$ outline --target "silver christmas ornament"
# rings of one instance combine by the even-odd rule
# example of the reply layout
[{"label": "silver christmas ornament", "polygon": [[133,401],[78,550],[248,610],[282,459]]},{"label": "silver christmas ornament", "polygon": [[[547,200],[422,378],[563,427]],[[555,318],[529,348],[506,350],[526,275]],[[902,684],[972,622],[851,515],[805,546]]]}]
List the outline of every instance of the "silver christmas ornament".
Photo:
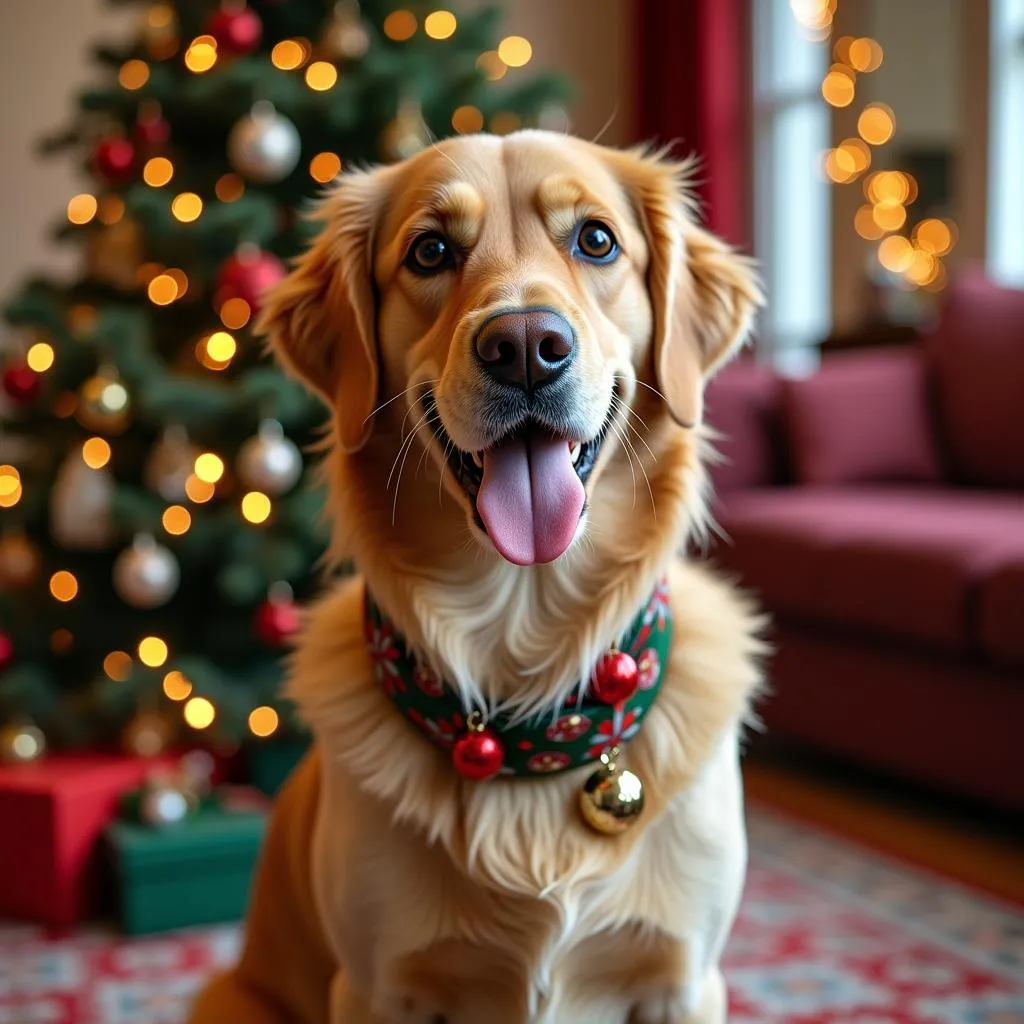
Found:
[{"label": "silver christmas ornament", "polygon": [[270,183],[281,181],[295,169],[301,156],[301,140],[295,125],[287,118],[279,114],[268,101],[258,101],[252,108],[249,114],[240,119],[231,130],[227,145],[230,162],[237,171],[252,181]]},{"label": "silver christmas ornament", "polygon": [[123,550],[114,563],[113,580],[115,591],[126,603],[136,608],[149,609],[160,607],[170,600],[177,591],[180,580],[179,564],[173,554],[147,534],[136,535],[131,547]]},{"label": "silver christmas ornament", "polygon": [[194,468],[195,459],[201,451],[190,443],[185,429],[179,425],[171,425],[165,429],[159,441],[153,448],[146,463],[144,474],[146,486],[170,503],[180,503],[186,499],[186,483]]},{"label": "silver christmas ornament", "polygon": [[110,514],[114,488],[114,481],[108,468],[91,469],[84,461],[80,449],[76,448],[66,457],[59,470],[50,495],[50,527],[52,536],[61,547],[71,550],[102,550],[110,547],[114,540],[114,532]]},{"label": "silver christmas ornament", "polygon": [[279,496],[290,490],[299,480],[303,467],[302,456],[297,446],[286,436],[280,423],[272,418],[262,422],[257,434],[244,443],[239,453],[238,472],[242,481],[248,489],[261,491],[271,496]]},{"label": "silver christmas ornament", "polygon": [[139,811],[141,819],[146,823],[156,827],[176,824],[184,820],[190,811],[188,796],[170,782],[154,781],[146,785],[141,798]]},{"label": "silver christmas ornament", "polygon": [[111,435],[120,434],[128,425],[131,414],[131,397],[115,366],[105,365],[99,368],[96,374],[82,385],[75,413],[76,419],[86,429]]}]

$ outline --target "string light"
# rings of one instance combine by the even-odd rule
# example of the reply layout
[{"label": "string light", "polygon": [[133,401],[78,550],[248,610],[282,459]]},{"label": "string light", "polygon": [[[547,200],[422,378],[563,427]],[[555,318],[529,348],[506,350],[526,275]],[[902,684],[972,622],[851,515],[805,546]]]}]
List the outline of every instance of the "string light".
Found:
[{"label": "string light", "polygon": [[320,153],[313,157],[309,165],[310,176],[319,183],[326,183],[332,181],[340,172],[342,164],[340,157],[335,153],[329,151]]},{"label": "string light", "polygon": [[221,305],[219,313],[221,321],[226,328],[235,330],[243,328],[249,321],[251,316],[251,308],[245,299],[235,297],[227,300]]},{"label": "string light", "polygon": [[180,505],[172,505],[163,511],[162,524],[167,533],[174,536],[182,535],[188,531],[191,525],[191,516],[188,510]]},{"label": "string light", "polygon": [[178,195],[172,200],[171,209],[172,215],[178,220],[184,223],[192,223],[201,215],[203,207],[202,199],[196,194],[191,192],[185,192]]},{"label": "string light", "polygon": [[192,684],[184,674],[177,670],[170,670],[163,678],[163,691],[168,698],[175,701],[182,701],[189,697],[192,691]]},{"label": "string light", "polygon": [[98,205],[96,197],[88,193],[82,193],[74,196],[69,200],[67,207],[67,218],[72,224],[81,225],[89,223],[97,213]]},{"label": "string light", "polygon": [[921,288],[935,278],[935,256],[919,248],[915,248],[910,264],[904,272],[905,277],[912,283]]},{"label": "string light", "polygon": [[888,270],[895,273],[901,273],[909,267],[913,259],[914,249],[907,239],[899,235],[891,235],[880,242],[878,249],[879,262]]},{"label": "string light", "polygon": [[913,233],[913,241],[922,251],[933,256],[943,256],[949,253],[955,244],[955,226],[951,221],[947,222],[936,218],[928,218],[917,224]]},{"label": "string light", "polygon": [[209,501],[213,498],[215,491],[215,486],[200,479],[193,473],[186,479],[185,488],[186,496],[194,503],[201,504]]},{"label": "string light", "polygon": [[464,105],[456,109],[453,113],[451,119],[452,129],[461,134],[471,134],[482,131],[484,123],[483,113],[473,105]]},{"label": "string light", "polygon": [[105,673],[111,680],[121,682],[127,680],[131,674],[133,665],[130,655],[123,651],[115,650],[106,655],[103,662],[103,669]]},{"label": "string light", "polygon": [[17,505],[23,495],[23,488],[19,480],[13,487],[5,485],[10,488],[0,493],[0,508],[11,508]]},{"label": "string light", "polygon": [[248,716],[248,722],[250,730],[255,736],[263,738],[270,736],[277,730],[279,723],[278,713],[270,706],[260,706],[253,709]]},{"label": "string light", "polygon": [[160,667],[166,662],[169,652],[167,643],[158,636],[146,636],[138,644],[138,655],[141,662],[148,667],[155,668]]},{"label": "string light", "polygon": [[[208,337],[206,344],[206,349],[210,358],[219,363],[228,363],[234,356],[237,350],[237,344],[233,336],[225,331],[216,331]],[[202,477],[202,473],[198,474]]]},{"label": "string light", "polygon": [[876,204],[873,208],[873,218],[878,226],[887,232],[899,230],[906,221],[907,217],[906,209],[902,204],[887,200]]},{"label": "string light", "polygon": [[195,352],[197,360],[204,368],[215,371],[222,371],[230,365],[231,359],[219,361],[211,357],[208,348],[210,337],[206,336],[199,340],[196,346]]},{"label": "string light", "polygon": [[194,469],[195,476],[200,480],[209,484],[214,484],[222,478],[225,468],[223,460],[213,452],[204,452],[195,458]]},{"label": "string light", "polygon": [[264,493],[257,491],[245,493],[241,502],[241,510],[244,518],[249,522],[256,525],[261,524],[269,518],[272,506],[269,497]]},{"label": "string light", "polygon": [[417,19],[411,11],[405,10],[397,10],[389,14],[384,20],[383,29],[386,36],[390,39],[396,41],[406,41],[414,35],[417,29]]},{"label": "string light", "polygon": [[443,40],[449,38],[455,33],[457,26],[457,19],[452,12],[445,10],[437,10],[426,16],[424,23],[424,30],[428,37],[437,40]]},{"label": "string light", "polygon": [[142,174],[144,182],[152,187],[162,187],[171,181],[174,172],[174,168],[171,160],[165,157],[159,156],[148,159],[144,166]]},{"label": "string light", "polygon": [[241,198],[245,191],[245,181],[240,175],[230,172],[220,176],[215,185],[215,193],[220,202],[231,203]]},{"label": "string light", "polygon": [[83,460],[88,467],[94,469],[100,469],[107,465],[111,457],[111,446],[103,437],[92,437],[83,442],[82,453]]},{"label": "string light", "polygon": [[508,36],[501,41],[497,49],[498,56],[507,66],[515,68],[525,66],[532,57],[532,46],[526,38],[521,36]]},{"label": "string light", "polygon": [[151,302],[159,306],[168,305],[176,300],[179,294],[178,284],[172,276],[167,273],[160,273],[149,282],[147,289],[147,294]]},{"label": "string light", "polygon": [[1,465],[0,470],[0,507],[11,507],[20,499],[22,488],[20,474],[16,467],[9,465]]},{"label": "string light", "polygon": [[860,136],[868,143],[875,146],[883,145],[891,139],[895,131],[895,117],[893,111],[887,105],[880,103],[870,103],[859,115],[857,125]]},{"label": "string light", "polygon": [[74,574],[66,570],[61,570],[56,572],[51,576],[49,586],[51,594],[56,600],[66,603],[72,601],[78,594],[78,582]]},{"label": "string light", "polygon": [[863,205],[858,210],[854,219],[854,225],[858,235],[867,240],[878,240],[885,234],[884,230],[878,226],[874,218],[874,207],[870,205]]},{"label": "string light", "polygon": [[477,58],[476,63],[477,68],[482,71],[486,79],[493,82],[501,79],[507,74],[508,66],[494,49],[483,53]]},{"label": "string light", "polygon": [[853,102],[855,95],[855,73],[843,65],[835,64],[826,75],[822,83],[821,91],[826,102],[835,107],[840,108],[848,106]]},{"label": "string light", "polygon": [[215,706],[208,699],[201,697],[191,697],[184,706],[184,718],[188,725],[195,729],[200,730],[207,728],[212,724],[216,716]]},{"label": "string light", "polygon": [[118,78],[119,84],[127,90],[137,90],[146,84],[150,76],[150,70],[147,63],[138,59],[130,59],[119,68]]},{"label": "string light", "polygon": [[179,299],[186,295],[189,285],[189,280],[184,271],[179,268],[168,268],[164,273],[172,279],[177,287],[177,298]]},{"label": "string light", "polygon": [[38,373],[46,372],[53,366],[55,355],[53,347],[45,342],[37,342],[30,346],[26,355],[27,365],[34,371]]},{"label": "string light", "polygon": [[308,87],[315,91],[328,91],[335,85],[338,79],[338,71],[334,64],[324,61],[315,61],[306,69],[305,80]]},{"label": "string light", "polygon": [[125,211],[125,204],[121,197],[116,195],[109,195],[102,198],[99,202],[98,217],[101,222],[106,225],[111,225],[116,223],[122,219]]},{"label": "string light", "polygon": [[847,63],[858,72],[869,73],[874,71],[881,66],[884,57],[882,48],[877,41],[869,37],[863,37],[851,41],[848,48]]},{"label": "string light", "polygon": [[186,51],[184,59],[186,67],[195,74],[205,73],[215,66],[217,59],[217,51],[215,42],[205,41],[213,37],[199,37],[191,43]]},{"label": "string light", "polygon": [[271,60],[274,66],[279,69],[289,71],[294,70],[302,66],[308,58],[311,49],[298,39],[288,39],[277,43],[271,51]]}]

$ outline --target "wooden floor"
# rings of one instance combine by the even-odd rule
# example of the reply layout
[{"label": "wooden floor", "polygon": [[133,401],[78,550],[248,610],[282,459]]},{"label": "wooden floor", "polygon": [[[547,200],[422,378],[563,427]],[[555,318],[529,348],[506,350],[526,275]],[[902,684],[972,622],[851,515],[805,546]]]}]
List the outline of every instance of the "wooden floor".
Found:
[{"label": "wooden floor", "polygon": [[756,750],[745,758],[744,771],[748,800],[757,801],[891,855],[958,880],[1024,906],[1024,820],[915,789],[798,751]]}]

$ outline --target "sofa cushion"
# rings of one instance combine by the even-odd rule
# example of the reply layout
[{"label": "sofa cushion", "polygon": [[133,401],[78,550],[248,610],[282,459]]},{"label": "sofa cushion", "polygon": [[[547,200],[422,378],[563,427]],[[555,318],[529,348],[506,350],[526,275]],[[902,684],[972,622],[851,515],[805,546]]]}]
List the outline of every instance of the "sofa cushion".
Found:
[{"label": "sofa cushion", "polygon": [[[726,496],[719,511],[719,522],[730,541],[716,548],[716,558],[739,573],[742,581],[759,592],[770,610],[796,618],[913,641],[931,649],[957,652],[981,647],[980,608],[982,591],[997,570],[1024,560],[1024,517],[1020,495],[891,487],[887,488],[774,488]],[[1015,616],[1018,631],[1024,631],[1024,611]]]},{"label": "sofa cushion", "polygon": [[783,403],[796,479],[803,483],[824,485],[873,482],[937,482],[941,473],[933,440],[926,399],[926,367],[921,351],[916,347],[827,355],[816,374],[804,379],[783,382]]},{"label": "sofa cushion", "polygon": [[707,387],[705,401],[705,420],[713,429],[714,446],[721,458],[711,468],[715,491],[722,492],[743,488],[768,486],[782,482],[780,406],[781,382],[773,370],[748,358],[733,362],[716,375]]},{"label": "sofa cushion", "polygon": [[980,624],[980,635],[983,648],[995,660],[1011,665],[1024,665],[1024,553],[997,568],[985,582],[981,593]]},{"label": "sofa cushion", "polygon": [[976,273],[954,282],[948,292],[937,328],[926,338],[926,349],[934,371],[942,441],[957,479],[967,483],[1000,487],[1024,485],[1024,389],[1024,291],[998,287]]}]

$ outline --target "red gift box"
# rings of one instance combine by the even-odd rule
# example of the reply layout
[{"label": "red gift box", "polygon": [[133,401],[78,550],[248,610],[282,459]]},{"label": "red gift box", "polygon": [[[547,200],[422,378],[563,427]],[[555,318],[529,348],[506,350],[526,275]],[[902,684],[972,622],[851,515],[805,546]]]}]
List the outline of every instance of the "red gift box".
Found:
[{"label": "red gift box", "polygon": [[65,928],[88,916],[98,905],[99,883],[97,871],[100,840],[104,829],[117,814],[119,797],[141,784],[152,770],[172,762],[134,757],[91,755],[54,755],[30,764],[0,765],[0,917],[24,918],[44,923],[55,929]]}]

